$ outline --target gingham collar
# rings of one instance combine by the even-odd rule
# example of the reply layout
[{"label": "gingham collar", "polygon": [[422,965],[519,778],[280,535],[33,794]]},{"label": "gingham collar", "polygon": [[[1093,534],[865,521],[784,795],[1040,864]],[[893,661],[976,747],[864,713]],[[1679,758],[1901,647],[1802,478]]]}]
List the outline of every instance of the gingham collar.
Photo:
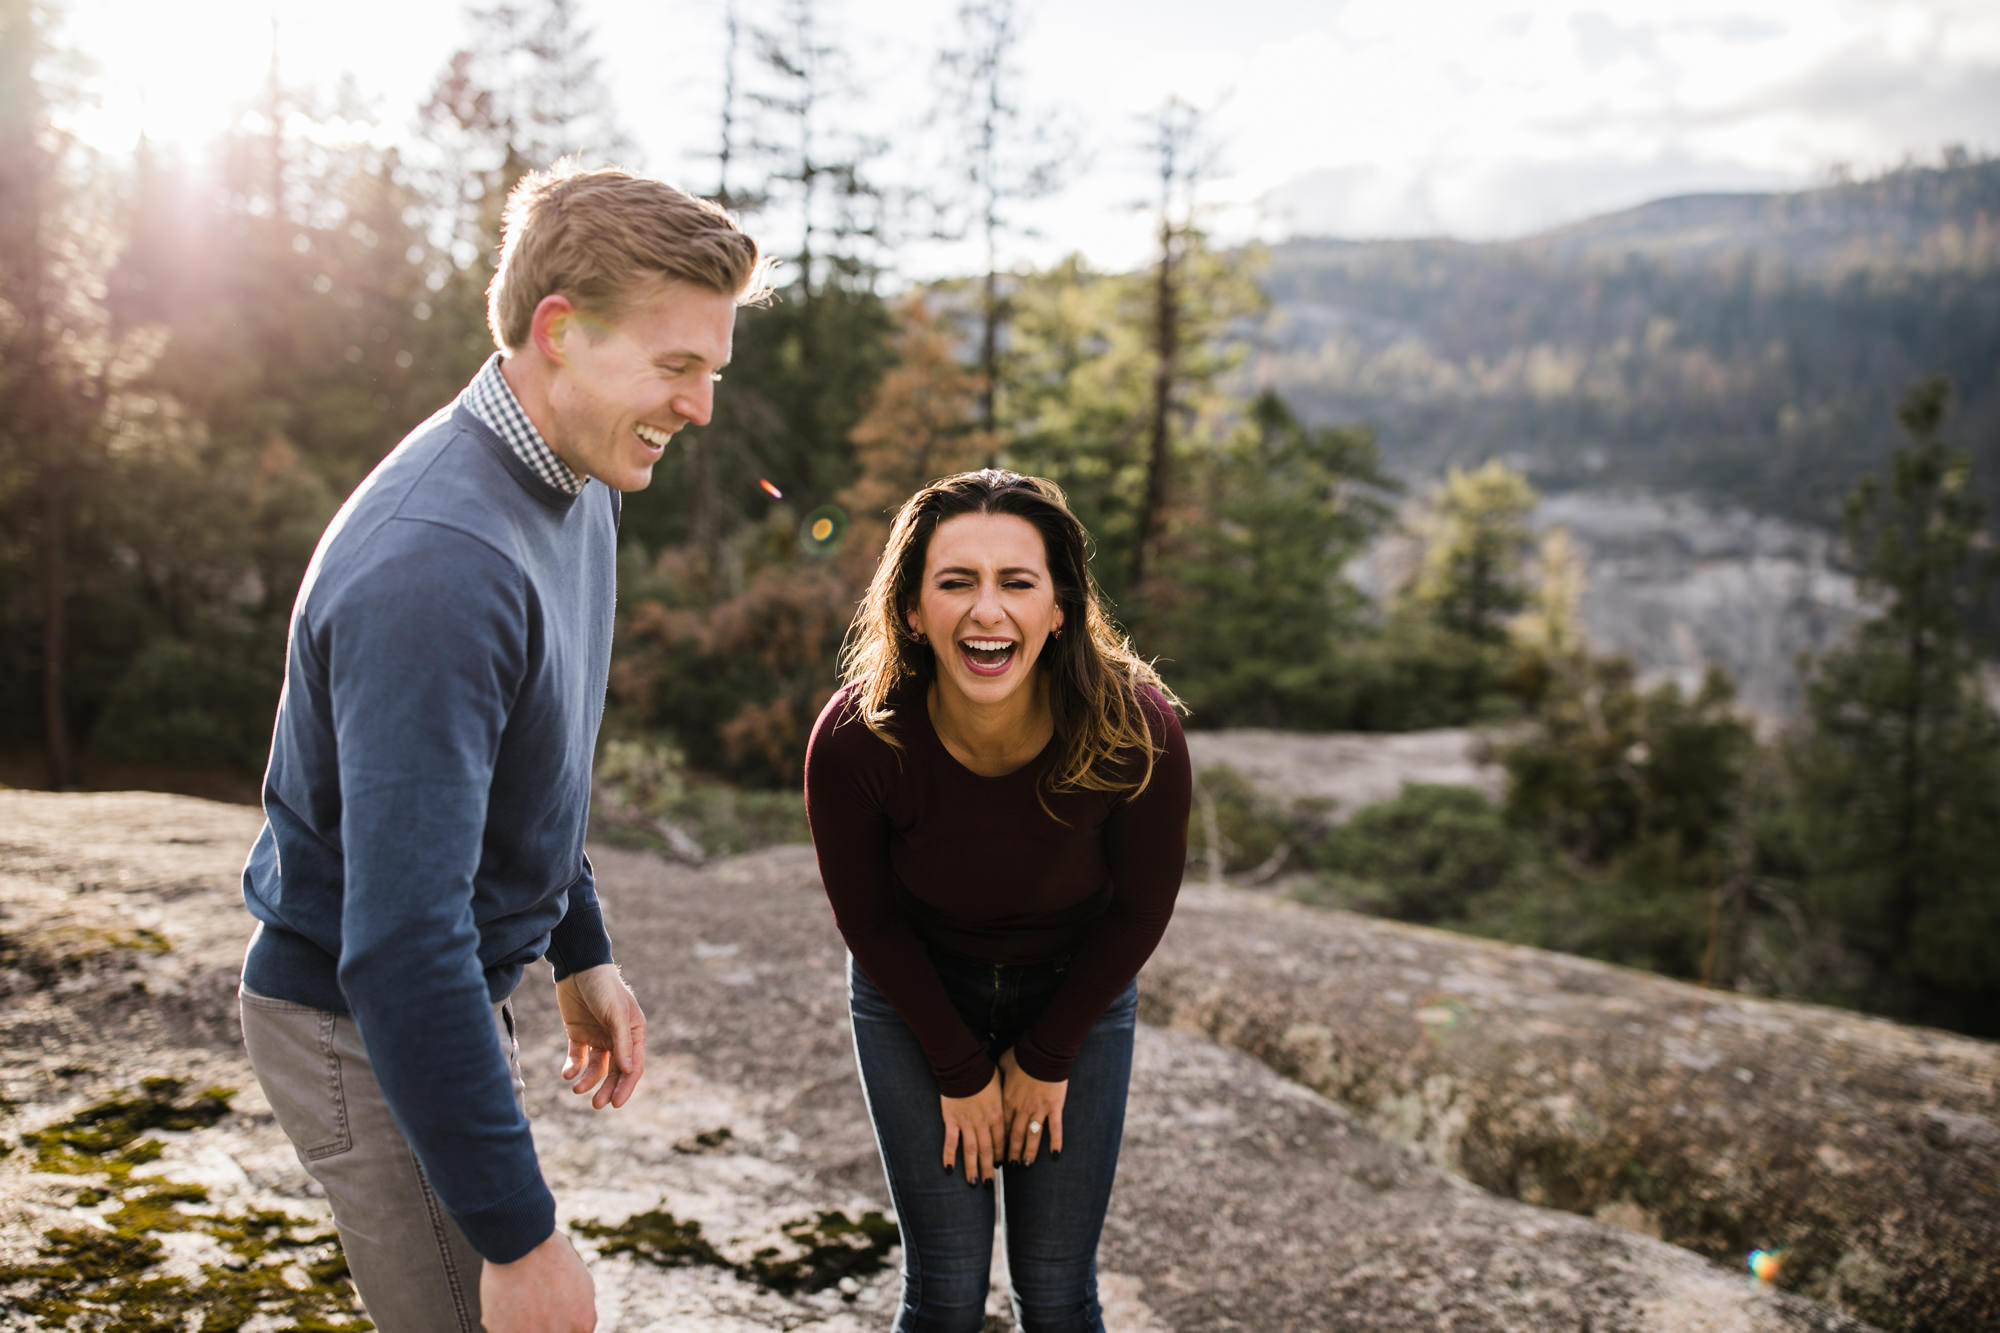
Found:
[{"label": "gingham collar", "polygon": [[537,476],[561,492],[573,496],[579,494],[588,478],[573,472],[549,446],[529,418],[502,374],[502,355],[496,352],[473,379],[466,393],[467,406],[481,422],[496,433]]}]

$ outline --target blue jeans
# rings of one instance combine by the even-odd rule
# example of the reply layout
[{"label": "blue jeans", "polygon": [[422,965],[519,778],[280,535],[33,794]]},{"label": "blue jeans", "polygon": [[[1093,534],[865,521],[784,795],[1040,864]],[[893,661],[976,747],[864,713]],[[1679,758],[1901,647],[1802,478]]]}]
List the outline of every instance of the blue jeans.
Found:
[{"label": "blue jeans", "polygon": [[[922,1049],[893,1007],[849,958],[849,995],[856,1051],[865,1095],[902,1232],[904,1293],[894,1333],[978,1333],[984,1320],[995,1225],[995,1190],[968,1186],[962,1171],[942,1172],[943,1124],[936,1083]],[[1062,1116],[1063,1154],[1058,1162],[1044,1150],[1031,1168],[1000,1168],[1012,1309],[1021,1333],[1102,1333],[1095,1256],[1116,1170],[1131,1066],[1137,987],[1129,984],[1095,1023],[1071,1069]],[[1014,1044],[1053,994],[1066,964],[1001,965],[934,952],[933,960],[955,1008],[996,1057]]]}]

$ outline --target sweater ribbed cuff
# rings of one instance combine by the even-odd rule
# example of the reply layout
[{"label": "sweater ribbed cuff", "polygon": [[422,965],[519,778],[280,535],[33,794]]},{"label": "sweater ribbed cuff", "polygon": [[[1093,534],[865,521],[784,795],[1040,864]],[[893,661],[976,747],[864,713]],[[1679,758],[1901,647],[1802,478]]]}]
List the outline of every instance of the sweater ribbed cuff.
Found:
[{"label": "sweater ribbed cuff", "polygon": [[593,901],[582,908],[573,904],[551,933],[547,955],[557,982],[573,974],[613,961],[612,948],[599,906]]},{"label": "sweater ribbed cuff", "polygon": [[1013,1049],[1016,1061],[1021,1070],[1032,1078],[1046,1082],[1067,1082],[1074,1059],[1064,1059],[1051,1055],[1036,1044],[1031,1035],[1021,1039]]},{"label": "sweater ribbed cuff", "polygon": [[496,1263],[509,1263],[520,1259],[549,1237],[555,1231],[555,1205],[553,1196],[538,1174],[533,1181],[502,1200],[472,1212],[452,1212],[452,1217],[473,1247],[484,1259]]},{"label": "sweater ribbed cuff", "polygon": [[933,1070],[941,1095],[958,1098],[973,1096],[983,1091],[993,1078],[996,1068],[991,1059],[982,1052],[975,1059],[945,1071]]}]

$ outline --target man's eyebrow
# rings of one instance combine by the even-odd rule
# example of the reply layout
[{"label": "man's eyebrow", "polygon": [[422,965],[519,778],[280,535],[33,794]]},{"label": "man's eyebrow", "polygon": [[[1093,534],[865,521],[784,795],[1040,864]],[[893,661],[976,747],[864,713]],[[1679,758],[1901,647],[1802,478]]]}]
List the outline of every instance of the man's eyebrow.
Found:
[{"label": "man's eyebrow", "polygon": [[[708,364],[705,357],[700,353],[690,349],[673,349],[656,354],[653,358],[654,365],[665,365],[671,362],[689,362]],[[727,368],[730,363],[726,361],[712,367],[718,373]]]}]

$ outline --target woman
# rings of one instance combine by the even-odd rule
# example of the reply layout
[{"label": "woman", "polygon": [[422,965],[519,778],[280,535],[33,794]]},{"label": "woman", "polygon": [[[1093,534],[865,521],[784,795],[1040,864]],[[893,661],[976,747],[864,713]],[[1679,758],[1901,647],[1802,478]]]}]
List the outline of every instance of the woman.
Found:
[{"label": "woman", "polygon": [[1023,1333],[1102,1329],[1094,1258],[1115,1172],[1131,1060],[1137,973],[1165,930],[1183,872],[1191,776],[1173,697],[1107,619],[1089,572],[1087,536],[1052,482],[989,469],[936,481],[903,505],[843,652],[844,687],[817,720],[806,762],[807,809],[825,888],[850,952],[850,1005],[860,1074],[902,1232],[905,1258],[899,1333],[981,1328],[991,1260],[996,1178],[1003,1184],[1012,1308]]}]

